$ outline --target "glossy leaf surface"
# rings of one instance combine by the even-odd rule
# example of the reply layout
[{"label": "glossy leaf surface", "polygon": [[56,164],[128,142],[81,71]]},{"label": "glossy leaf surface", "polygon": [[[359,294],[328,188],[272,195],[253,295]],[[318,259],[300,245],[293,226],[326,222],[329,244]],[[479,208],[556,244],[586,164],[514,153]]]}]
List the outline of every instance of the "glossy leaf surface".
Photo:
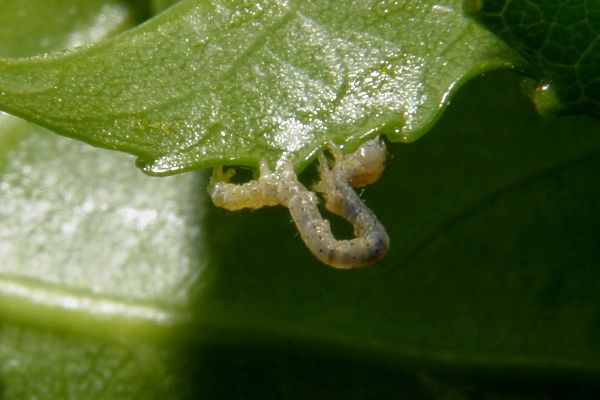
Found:
[{"label": "glossy leaf surface", "polygon": [[480,72],[509,63],[512,59],[502,43],[463,15],[460,1],[328,1],[206,1],[188,0],[171,7],[151,21],[121,35],[88,48],[27,60],[0,60],[0,108],[59,132],[100,146],[134,153],[146,173],[163,174],[227,163],[256,166],[262,158],[274,163],[284,157],[292,160],[301,167],[330,139],[356,148],[367,137],[386,132],[392,140],[411,141],[422,135],[438,116],[452,89],[460,82]]}]

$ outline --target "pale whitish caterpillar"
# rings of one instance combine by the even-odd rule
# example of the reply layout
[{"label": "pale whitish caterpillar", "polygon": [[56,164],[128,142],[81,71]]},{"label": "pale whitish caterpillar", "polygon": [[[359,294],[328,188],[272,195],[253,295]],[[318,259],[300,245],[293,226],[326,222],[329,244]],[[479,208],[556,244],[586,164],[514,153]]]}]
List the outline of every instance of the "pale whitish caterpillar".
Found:
[{"label": "pale whitish caterpillar", "polygon": [[355,239],[337,240],[332,234],[329,221],[323,218],[317,206],[318,199],[314,192],[310,191],[299,181],[291,163],[287,163],[277,171],[271,172],[265,162],[261,162],[259,179],[242,184],[229,183],[234,171],[223,171],[222,167],[215,168],[208,190],[214,204],[229,210],[238,210],[244,208],[259,208],[265,206],[282,205],[288,208],[302,238],[309,250],[322,262],[333,267],[347,269],[369,266],[383,257],[389,248],[389,238],[384,228],[375,215],[362,201],[351,186],[358,187],[367,185],[377,180],[385,168],[386,158],[386,147],[380,139],[373,139],[363,144],[356,152],[346,155],[334,144],[330,144],[330,149],[334,157],[334,165],[330,166],[324,154],[319,154],[321,180],[313,188],[324,196],[326,208],[350,222],[354,228]]}]

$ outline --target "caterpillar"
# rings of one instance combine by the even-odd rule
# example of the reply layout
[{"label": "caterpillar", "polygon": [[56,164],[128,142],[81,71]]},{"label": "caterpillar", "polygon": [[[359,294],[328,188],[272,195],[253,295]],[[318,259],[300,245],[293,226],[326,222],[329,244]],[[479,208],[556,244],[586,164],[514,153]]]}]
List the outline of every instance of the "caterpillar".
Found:
[{"label": "caterpillar", "polygon": [[355,238],[347,240],[337,240],[331,231],[329,221],[323,218],[318,208],[318,198],[314,192],[309,190],[299,181],[291,163],[286,163],[279,170],[272,172],[264,161],[260,163],[258,179],[239,184],[229,182],[233,172],[224,172],[222,168],[215,168],[208,186],[208,192],[215,205],[230,210],[280,205],[287,207],[305,245],[320,261],[332,267],[346,269],[366,267],[381,259],[387,253],[389,246],[389,238],[384,228],[375,215],[362,201],[352,188],[367,185],[378,179],[385,167],[387,153],[384,143],[379,139],[374,139],[364,143],[356,152],[345,156],[335,144],[328,144],[334,159],[331,167],[322,151],[318,156],[320,176],[320,181],[312,188],[323,195],[327,209],[345,219],[353,225]]}]

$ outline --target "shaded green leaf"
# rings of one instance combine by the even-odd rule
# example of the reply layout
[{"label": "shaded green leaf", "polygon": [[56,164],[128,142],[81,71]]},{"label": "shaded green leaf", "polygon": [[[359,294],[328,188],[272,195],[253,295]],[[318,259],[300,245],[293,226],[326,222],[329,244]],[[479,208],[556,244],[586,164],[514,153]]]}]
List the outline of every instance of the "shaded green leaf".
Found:
[{"label": "shaded green leaf", "polygon": [[532,92],[533,98],[539,111],[543,113],[557,112],[566,113],[583,113],[598,117],[600,113],[600,2],[580,0],[556,1],[534,0],[517,1],[501,0],[477,0],[468,2],[467,6],[474,15],[493,32],[501,37],[514,47],[530,62],[531,72],[539,82]]},{"label": "shaded green leaf", "polygon": [[134,153],[146,173],[163,174],[226,163],[255,166],[261,158],[274,163],[284,155],[303,167],[319,147],[330,139],[355,147],[367,137],[386,132],[392,140],[412,141],[423,134],[440,112],[457,83],[484,70],[508,64],[513,59],[500,42],[463,16],[460,1],[345,1],[226,1],[208,2],[188,0],[175,5],[151,21],[117,37],[85,49],[33,59],[0,61],[0,108],[65,134],[100,146]]},{"label": "shaded green leaf", "polygon": [[140,399],[182,399],[177,394],[177,377],[170,374],[162,352],[151,344],[139,343],[135,346],[126,346],[105,341],[101,339],[69,334],[63,331],[39,330],[4,322],[0,331],[0,396],[4,399]]},{"label": "shaded green leaf", "polygon": [[[301,382],[306,378],[314,391],[330,389],[326,380],[310,375],[322,364],[344,395],[344,373],[352,377],[348,387],[385,384],[390,398],[436,398],[545,399],[597,398],[600,375],[600,251],[600,187],[596,184],[600,166],[599,121],[582,117],[553,120],[540,119],[520,91],[519,78],[505,73],[491,75],[463,88],[430,134],[409,146],[391,146],[392,156],[385,177],[363,194],[368,205],[377,210],[392,239],[389,255],[373,268],[346,273],[325,268],[307,254],[284,210],[270,209],[238,215],[217,210],[209,221],[216,265],[212,284],[196,298],[196,325],[188,333],[196,340],[206,334],[208,343],[217,343],[227,357],[221,358],[200,343],[196,353],[184,346],[182,354],[208,354],[211,362],[188,360],[198,374],[222,380],[241,378],[251,394],[261,393],[261,383],[282,381],[293,386],[268,386],[272,396],[305,390]],[[195,388],[233,395],[235,388],[198,384]],[[422,383],[399,396],[407,381]],[[377,368],[383,364],[395,372],[390,376]],[[367,373],[369,362],[377,373]],[[358,359],[364,364],[347,367]]]}]

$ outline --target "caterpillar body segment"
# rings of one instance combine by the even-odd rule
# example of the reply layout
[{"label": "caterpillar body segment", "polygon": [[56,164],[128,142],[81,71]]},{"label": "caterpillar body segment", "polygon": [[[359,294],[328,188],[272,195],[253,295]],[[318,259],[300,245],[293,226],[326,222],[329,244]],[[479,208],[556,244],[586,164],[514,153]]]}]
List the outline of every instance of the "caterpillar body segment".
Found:
[{"label": "caterpillar body segment", "polygon": [[321,180],[312,188],[323,195],[327,209],[345,219],[353,225],[355,238],[347,240],[337,240],[333,234],[328,220],[323,218],[318,208],[318,198],[314,192],[309,190],[299,181],[291,163],[286,163],[276,171],[272,172],[265,162],[261,162],[259,179],[240,184],[231,183],[232,172],[225,172],[220,168],[216,168],[208,187],[208,191],[215,205],[231,210],[279,205],[287,207],[305,245],[323,263],[336,268],[348,269],[366,267],[381,259],[387,253],[389,246],[389,238],[384,228],[375,215],[362,201],[352,187],[370,184],[379,178],[385,166],[386,154],[385,146],[379,138],[367,142],[352,154],[344,155],[336,145],[329,145],[335,159],[331,168],[323,152],[319,154]]}]

